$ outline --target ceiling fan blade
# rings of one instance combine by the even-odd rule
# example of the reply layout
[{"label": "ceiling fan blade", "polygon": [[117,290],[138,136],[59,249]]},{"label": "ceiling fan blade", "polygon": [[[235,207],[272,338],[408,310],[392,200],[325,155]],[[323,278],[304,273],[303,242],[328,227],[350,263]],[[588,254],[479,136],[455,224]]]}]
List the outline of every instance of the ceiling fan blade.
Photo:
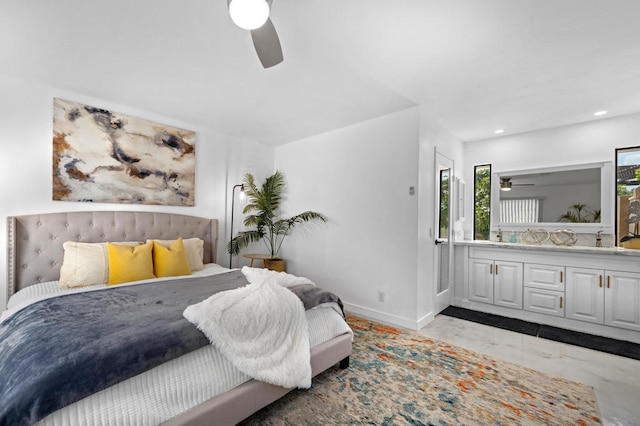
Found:
[{"label": "ceiling fan blade", "polygon": [[283,55],[281,46],[277,32],[270,18],[269,17],[263,26],[255,30],[251,30],[251,34],[255,49],[264,68],[268,68],[278,64],[283,61]]}]

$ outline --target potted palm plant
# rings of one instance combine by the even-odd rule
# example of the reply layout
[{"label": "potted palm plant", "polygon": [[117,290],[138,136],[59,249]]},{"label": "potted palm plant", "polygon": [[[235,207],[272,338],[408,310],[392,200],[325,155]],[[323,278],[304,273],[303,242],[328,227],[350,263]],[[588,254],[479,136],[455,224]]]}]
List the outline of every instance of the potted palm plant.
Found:
[{"label": "potted palm plant", "polygon": [[247,203],[243,210],[245,217],[243,222],[245,226],[255,228],[241,232],[228,243],[227,248],[230,255],[236,255],[250,244],[263,240],[268,252],[268,258],[264,260],[264,267],[279,271],[285,271],[285,261],[279,258],[278,254],[284,240],[295,226],[300,223],[318,220],[326,223],[326,219],[322,214],[311,211],[307,211],[286,219],[278,218],[279,208],[282,201],[285,182],[284,176],[280,171],[276,171],[273,175],[265,179],[260,189],[255,182],[254,176],[250,173],[245,174],[243,182]]},{"label": "potted palm plant", "polygon": [[577,203],[568,207],[567,212],[558,217],[559,222],[587,223],[595,223],[601,221],[601,210],[597,209],[592,211],[588,210],[586,205],[582,203]]}]

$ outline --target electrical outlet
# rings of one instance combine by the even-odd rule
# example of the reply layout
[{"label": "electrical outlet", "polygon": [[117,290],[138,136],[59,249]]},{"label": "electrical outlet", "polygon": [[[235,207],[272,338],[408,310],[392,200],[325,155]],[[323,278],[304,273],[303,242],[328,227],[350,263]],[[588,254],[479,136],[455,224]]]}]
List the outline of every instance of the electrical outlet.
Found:
[{"label": "electrical outlet", "polygon": [[384,302],[385,300],[385,293],[381,291],[378,291],[378,302]]}]

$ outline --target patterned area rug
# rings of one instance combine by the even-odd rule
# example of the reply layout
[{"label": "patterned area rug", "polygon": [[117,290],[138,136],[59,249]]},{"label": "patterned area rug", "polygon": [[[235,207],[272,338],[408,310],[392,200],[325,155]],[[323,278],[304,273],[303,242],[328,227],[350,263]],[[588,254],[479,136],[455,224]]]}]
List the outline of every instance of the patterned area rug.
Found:
[{"label": "patterned area rug", "polygon": [[334,367],[314,378],[312,388],[308,390],[296,390],[246,420],[243,425],[325,425],[362,424],[389,425],[600,425],[601,421],[593,389],[588,386],[525,368],[451,345],[348,315],[348,321],[355,334],[350,367],[344,371]]}]

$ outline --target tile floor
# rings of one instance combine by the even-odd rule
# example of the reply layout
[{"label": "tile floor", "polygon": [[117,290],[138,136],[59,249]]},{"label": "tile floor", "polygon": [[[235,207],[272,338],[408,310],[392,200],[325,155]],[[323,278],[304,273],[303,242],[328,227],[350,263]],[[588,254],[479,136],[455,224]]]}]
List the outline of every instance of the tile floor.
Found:
[{"label": "tile floor", "polygon": [[605,425],[640,425],[640,361],[526,335],[500,329],[446,316],[440,315],[419,332],[423,335],[503,360],[586,384],[594,387],[600,411]]}]

